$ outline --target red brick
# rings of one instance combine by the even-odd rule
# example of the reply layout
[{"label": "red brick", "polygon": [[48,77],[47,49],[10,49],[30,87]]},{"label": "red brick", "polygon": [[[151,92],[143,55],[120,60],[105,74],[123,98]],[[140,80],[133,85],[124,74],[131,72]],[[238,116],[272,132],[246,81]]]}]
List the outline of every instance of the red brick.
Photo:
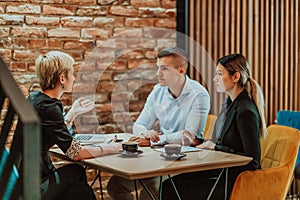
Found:
[{"label": "red brick", "polygon": [[10,60],[12,56],[12,54],[11,50],[5,49],[0,49],[0,55],[3,60]]},{"label": "red brick", "polygon": [[94,41],[92,40],[82,41],[81,39],[80,41],[76,40],[74,41],[65,41],[63,47],[65,49],[81,49],[88,50],[93,48],[94,46]]},{"label": "red brick", "polygon": [[158,52],[156,51],[148,50],[150,51],[146,51],[145,56],[147,58],[152,59],[156,59],[158,54]]},{"label": "red brick", "polygon": [[97,111],[100,112],[111,112],[112,110],[111,103],[104,103],[106,104],[101,104],[96,106]]},{"label": "red brick", "polygon": [[[63,0],[30,0],[31,3],[48,4],[59,4],[63,3]],[[19,1],[21,0],[17,0]],[[28,0],[24,0],[26,1]]]},{"label": "red brick", "polygon": [[109,38],[112,34],[112,31],[107,29],[97,28],[83,28],[81,32],[81,36],[84,38],[96,38],[105,39]]},{"label": "red brick", "polygon": [[116,54],[122,58],[129,59],[138,59],[146,57],[144,55],[144,50],[142,49],[127,49],[120,51]]},{"label": "red brick", "polygon": [[172,47],[176,46],[176,39],[161,39],[157,40],[157,47],[162,49],[163,48]]},{"label": "red brick", "polygon": [[0,48],[12,48],[12,40],[9,38],[4,38],[0,40]]},{"label": "red brick", "polygon": [[98,80],[99,82],[106,81],[112,81],[112,71],[105,70],[104,72],[100,74],[98,78],[100,78]]},{"label": "red brick", "polygon": [[34,25],[49,26],[58,26],[59,24],[59,18],[57,17],[49,17],[37,16],[39,17],[35,16],[26,16],[25,19],[26,24],[30,25]]},{"label": "red brick", "polygon": [[12,41],[12,49],[26,49],[28,47],[28,43],[27,39],[23,38],[13,38]]},{"label": "red brick", "polygon": [[154,23],[154,19],[150,18],[126,18],[125,21],[125,26],[140,27],[152,27]]},{"label": "red brick", "polygon": [[94,62],[88,62],[86,59],[84,62],[80,63],[78,67],[78,72],[79,70],[82,71],[80,70],[85,71],[92,71],[90,70],[94,71],[96,68],[96,63]]},{"label": "red brick", "polygon": [[[0,3],[0,14],[1,14],[5,13],[5,9],[6,3]],[[1,129],[0,128],[0,130],[1,130]]]},{"label": "red brick", "polygon": [[20,15],[10,15],[4,14],[0,16],[0,25],[23,25],[24,23],[24,16]]},{"label": "red brick", "polygon": [[120,112],[125,111],[125,105],[121,102],[123,101],[117,102],[113,101],[111,104],[112,110],[112,112]]},{"label": "red brick", "polygon": [[62,45],[62,41],[61,41],[57,39],[48,39],[47,42],[47,48],[52,49],[61,49]]},{"label": "red brick", "polygon": [[156,41],[152,39],[144,38],[129,38],[125,41],[127,41],[127,44],[128,48],[152,48],[156,47]]},{"label": "red brick", "polygon": [[148,68],[152,69],[156,67],[156,60],[152,60],[140,59],[133,59],[128,61],[128,68],[130,69],[135,68],[139,67],[137,68],[146,69],[150,69]]},{"label": "red brick", "polygon": [[29,50],[15,50],[13,54],[13,59],[21,61],[21,60],[25,61],[26,60],[34,60],[41,54],[38,52],[33,52]]},{"label": "red brick", "polygon": [[155,19],[154,22],[154,26],[156,27],[171,28],[176,28],[176,19],[174,18],[168,19],[170,18],[164,18],[162,19]]},{"label": "red brick", "polygon": [[132,6],[141,7],[160,7],[160,0],[132,0],[130,1]]},{"label": "red brick", "polygon": [[46,40],[41,39],[38,39],[34,40],[29,40],[29,48],[32,49],[41,49],[46,47]]},{"label": "red brick", "polygon": [[146,27],[145,29],[144,27],[144,37],[149,38],[160,38],[158,39],[165,38],[172,38],[176,39],[176,30],[163,28],[150,27]]},{"label": "red brick", "polygon": [[101,82],[97,87],[96,92],[113,92],[113,91],[115,87],[115,83],[111,82]]},{"label": "red brick", "polygon": [[39,5],[27,4],[9,4],[11,5],[7,5],[6,9],[6,13],[10,13],[25,14],[39,14],[41,11],[41,7]]},{"label": "red brick", "polygon": [[126,69],[126,66],[127,64],[125,60],[116,60],[112,62],[108,64],[108,65],[107,69],[112,70],[122,70]]},{"label": "red brick", "polygon": [[104,124],[108,124],[113,122],[112,115],[113,114],[108,113],[110,114],[98,112],[97,114],[99,123],[100,125]]},{"label": "red brick", "polygon": [[33,72],[37,71],[36,70],[35,63],[33,62],[28,62],[28,71]]},{"label": "red brick", "polygon": [[69,55],[73,57],[75,61],[82,61],[84,57],[83,56],[83,51],[85,50],[76,50],[78,51],[67,52]]},{"label": "red brick", "polygon": [[122,17],[98,17],[94,19],[94,26],[97,27],[105,27],[103,28],[110,27],[120,27],[124,26],[124,18]]},{"label": "red brick", "polygon": [[56,6],[50,5],[44,5],[42,11],[43,9],[43,14],[46,15],[75,15],[76,9],[75,7],[66,5],[54,5]]},{"label": "red brick", "polygon": [[144,106],[144,103],[143,105],[144,102],[130,102],[129,107],[129,111],[132,112],[141,112]]},{"label": "red brick", "polygon": [[117,4],[122,2],[123,1],[125,0],[97,0],[98,4],[103,5]]},{"label": "red brick", "polygon": [[115,60],[115,53],[114,49],[108,49],[96,48],[86,56],[86,60],[93,60],[103,62],[105,60],[111,60],[111,62],[114,58]]},{"label": "red brick", "polygon": [[87,82],[92,82],[96,83],[98,82],[100,78],[99,75],[100,77],[99,73],[92,72],[88,72],[86,71],[84,72],[78,73],[77,76],[80,77],[80,81]]},{"label": "red brick", "polygon": [[161,2],[161,6],[164,8],[176,8],[176,0],[164,0]]},{"label": "red brick", "polygon": [[47,36],[47,33],[46,28],[42,27],[41,28],[37,27],[13,27],[12,30],[12,34],[13,36],[24,37],[30,37],[39,38],[43,38]]},{"label": "red brick", "polygon": [[93,24],[93,19],[90,17],[62,17],[61,20],[61,25],[64,27],[91,27]]},{"label": "red brick", "polygon": [[[23,72],[27,71],[27,64],[24,62],[17,62],[13,61],[15,62],[10,62],[9,67],[10,70],[16,72]],[[16,76],[16,80],[17,82],[19,77],[17,76]]]},{"label": "red brick", "polygon": [[119,113],[113,113],[113,117],[114,121],[119,122],[122,124],[123,123],[127,123],[132,121],[131,116],[128,112],[121,112]]},{"label": "red brick", "polygon": [[65,3],[68,4],[74,4],[79,5],[77,4],[82,5],[94,5],[96,4],[96,0],[65,0]]},{"label": "red brick", "polygon": [[104,48],[111,48],[126,49],[127,47],[127,39],[125,38],[110,38],[104,41],[100,40],[97,40],[96,45],[97,47]]},{"label": "red brick", "polygon": [[63,28],[58,28],[54,29],[50,29],[48,32],[48,37],[66,38],[79,38],[80,36],[80,31],[76,29],[75,31],[75,29]]},{"label": "red brick", "polygon": [[48,39],[50,40],[38,39],[32,39],[28,40],[29,49],[54,49],[58,50],[59,49],[60,51],[61,47],[62,42],[60,40],[54,39],[56,40]]},{"label": "red brick", "polygon": [[152,8],[144,7],[140,7],[138,11],[138,16],[141,17],[167,17],[166,13],[166,9],[160,8]]},{"label": "red brick", "polygon": [[138,15],[138,9],[134,7],[128,6],[122,6],[116,5],[112,5],[109,10],[109,13],[113,15],[126,16],[128,16],[133,17]]},{"label": "red brick", "polygon": [[122,92],[114,92],[111,97],[112,101],[116,102],[125,101],[123,102],[128,101],[130,100],[131,93],[126,91]]},{"label": "red brick", "polygon": [[78,91],[86,93],[94,94],[95,92],[95,84],[93,83],[74,83],[73,90],[74,91]]},{"label": "red brick", "polygon": [[106,16],[108,12],[108,7],[104,6],[82,6],[81,8],[80,6],[76,12],[76,15],[83,16]]},{"label": "red brick", "polygon": [[96,104],[99,103],[103,103],[108,101],[109,100],[108,95],[107,93],[98,93],[96,94],[95,95],[95,99],[94,100]]},{"label": "red brick", "polygon": [[133,38],[142,37],[143,35],[143,29],[139,28],[130,29],[128,28],[116,28],[115,27],[113,36],[116,37],[126,38],[133,37]]}]

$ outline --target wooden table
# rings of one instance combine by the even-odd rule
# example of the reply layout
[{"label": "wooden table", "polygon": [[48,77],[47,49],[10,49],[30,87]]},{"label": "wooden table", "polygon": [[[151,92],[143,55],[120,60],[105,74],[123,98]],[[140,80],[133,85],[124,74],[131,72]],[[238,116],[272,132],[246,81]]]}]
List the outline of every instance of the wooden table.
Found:
[{"label": "wooden table", "polygon": [[[175,161],[168,161],[164,158],[160,156],[160,152],[154,150],[149,147],[139,148],[144,152],[133,158],[123,158],[121,154],[113,155],[109,155],[91,159],[82,160],[80,163],[91,168],[99,170],[130,180],[134,180],[152,177],[164,176],[165,175],[176,174],[199,171],[240,166],[248,164],[252,159],[252,158],[218,151],[204,150],[186,153],[188,155],[181,160]],[[57,148],[50,150],[51,154],[62,159],[66,159],[68,160],[61,150]],[[126,142],[129,136],[129,135],[118,135],[118,137],[124,137]]]}]

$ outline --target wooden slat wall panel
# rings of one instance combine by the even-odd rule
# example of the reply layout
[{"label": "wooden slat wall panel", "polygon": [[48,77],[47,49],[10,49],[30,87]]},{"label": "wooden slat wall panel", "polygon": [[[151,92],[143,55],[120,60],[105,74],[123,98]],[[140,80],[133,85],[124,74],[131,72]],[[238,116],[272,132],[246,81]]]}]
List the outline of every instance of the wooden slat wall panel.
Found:
[{"label": "wooden slat wall panel", "polygon": [[197,41],[207,52],[209,56],[205,56],[197,45],[191,45],[190,49],[192,62],[194,66],[189,69],[190,77],[198,80],[207,86],[211,95],[212,103],[211,113],[218,114],[222,102],[225,96],[216,93],[214,89],[213,80],[215,72],[215,66],[211,67],[209,60],[212,59],[215,64],[217,59],[227,54],[234,53],[241,53],[247,57],[252,68],[252,74],[262,87],[265,98],[267,123],[271,124],[275,122],[277,112],[282,109],[287,110],[295,110],[300,111],[300,98],[299,41],[299,0],[233,0],[190,0],[189,12],[190,14],[190,37]]}]

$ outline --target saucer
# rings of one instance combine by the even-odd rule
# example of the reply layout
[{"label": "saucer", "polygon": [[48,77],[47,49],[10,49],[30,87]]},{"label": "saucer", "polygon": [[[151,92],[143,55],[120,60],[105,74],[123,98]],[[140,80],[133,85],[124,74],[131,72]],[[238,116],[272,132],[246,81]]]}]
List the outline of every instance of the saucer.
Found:
[{"label": "saucer", "polygon": [[143,151],[139,150],[138,150],[135,152],[129,152],[125,150],[122,150],[118,153],[120,153],[122,157],[137,157],[138,155],[143,153]]},{"label": "saucer", "polygon": [[165,158],[167,160],[180,160],[184,157],[186,157],[186,154],[182,153],[181,153],[177,155],[178,154],[169,155],[165,153],[161,153],[163,154],[160,154],[160,156]]}]

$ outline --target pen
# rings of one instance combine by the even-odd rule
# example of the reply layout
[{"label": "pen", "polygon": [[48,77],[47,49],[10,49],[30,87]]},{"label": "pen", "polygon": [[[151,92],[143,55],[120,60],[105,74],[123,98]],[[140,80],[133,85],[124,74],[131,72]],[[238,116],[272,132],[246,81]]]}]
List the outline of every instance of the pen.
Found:
[{"label": "pen", "polygon": [[114,135],[114,138],[108,141],[107,144],[108,144],[112,142],[116,142],[117,140],[117,135]]}]

